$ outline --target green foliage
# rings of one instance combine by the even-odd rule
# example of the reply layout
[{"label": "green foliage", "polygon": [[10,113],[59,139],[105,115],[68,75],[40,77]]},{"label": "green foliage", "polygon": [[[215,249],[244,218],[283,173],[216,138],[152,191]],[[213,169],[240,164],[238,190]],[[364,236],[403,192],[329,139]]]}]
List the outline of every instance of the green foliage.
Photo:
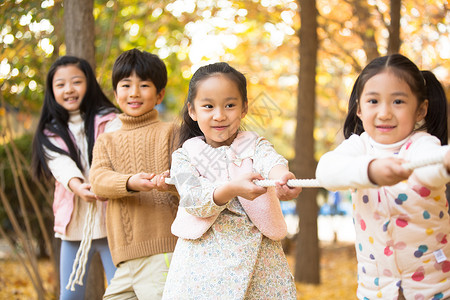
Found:
[{"label": "green foliage", "polygon": [[184,99],[184,95],[187,91],[188,79],[181,76],[183,65],[186,65],[186,60],[179,60],[177,52],[186,37],[183,33],[183,24],[165,10],[166,2],[144,2],[137,4],[133,1],[95,1],[94,15],[96,19],[96,31],[108,38],[100,38],[96,40],[97,61],[103,59],[99,71],[99,81],[108,96],[113,99],[110,73],[114,62],[117,56],[124,51],[133,48],[138,48],[159,55],[165,62],[168,70],[169,80],[166,91],[165,106],[168,111],[177,111]]},{"label": "green foliage", "polygon": [[[165,119],[171,119],[179,113],[188,91],[188,82],[193,72],[201,65],[221,60],[229,62],[247,76],[249,99],[256,99],[262,93],[267,94],[282,111],[281,115],[267,121],[261,133],[271,140],[275,140],[279,151],[292,159],[295,132],[298,74],[299,66],[298,57],[299,38],[297,34],[300,27],[298,0],[265,1],[261,0],[245,1],[224,0],[220,1],[193,1],[171,0],[167,1],[95,0],[94,4],[96,61],[98,80],[109,98],[114,99],[110,74],[115,58],[123,51],[136,47],[159,55],[166,62],[169,78],[164,105]],[[390,13],[388,0],[378,0],[376,4],[360,0],[317,0],[320,44],[318,51],[317,81],[316,128],[315,132],[317,157],[340,142],[340,129],[346,113],[346,105],[351,86],[358,73],[367,62],[364,38],[368,36],[373,37],[377,51],[382,55],[386,53]],[[45,1],[21,0],[0,1],[0,86],[6,102],[23,113],[38,113],[42,103],[47,70],[56,57],[65,54],[63,7],[63,0]],[[441,1],[402,1],[402,41],[401,52],[410,57],[422,68],[437,71],[445,87],[450,81],[448,51],[443,50],[449,42],[449,30],[446,21],[449,17],[449,11]],[[358,12],[362,7],[367,16]]]},{"label": "green foliage", "polygon": [[[58,45],[62,44],[60,16],[62,12],[61,1],[55,1],[55,5],[50,8],[43,8],[45,2],[25,0],[23,1],[1,1],[0,6],[0,22],[1,26],[0,37],[0,54],[2,66],[10,65],[9,73],[5,74],[0,73],[1,90],[7,103],[21,111],[30,113],[38,111],[41,107],[46,73],[52,59],[58,55]],[[54,48],[51,53],[44,51]],[[48,44],[53,46],[44,46]]]}]

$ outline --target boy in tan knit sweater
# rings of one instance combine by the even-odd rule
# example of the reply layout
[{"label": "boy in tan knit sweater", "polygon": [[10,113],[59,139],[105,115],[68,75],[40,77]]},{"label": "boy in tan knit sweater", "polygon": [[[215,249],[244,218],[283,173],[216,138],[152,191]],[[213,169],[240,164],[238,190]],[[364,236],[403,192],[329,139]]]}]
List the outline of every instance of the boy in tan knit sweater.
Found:
[{"label": "boy in tan knit sweater", "polygon": [[119,130],[103,134],[97,139],[93,153],[93,161],[90,174],[90,181],[95,194],[108,199],[106,222],[108,241],[114,263],[118,268],[104,295],[104,299],[122,299],[126,298],[153,299],[161,298],[166,276],[171,258],[177,239],[169,230],[176,214],[178,199],[174,194],[166,191],[170,188],[163,182],[170,163],[174,133],[173,124],[161,122],[158,118],[158,111],[153,108],[162,102],[167,81],[167,72],[164,62],[155,55],[135,49],[120,54],[113,67],[112,78],[115,98],[123,113],[119,116],[122,126]]}]

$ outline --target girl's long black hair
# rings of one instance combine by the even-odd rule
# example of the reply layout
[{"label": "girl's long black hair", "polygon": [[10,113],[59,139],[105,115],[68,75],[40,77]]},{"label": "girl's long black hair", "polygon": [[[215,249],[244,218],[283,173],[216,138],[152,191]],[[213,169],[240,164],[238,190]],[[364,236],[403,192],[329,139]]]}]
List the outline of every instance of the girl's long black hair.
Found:
[{"label": "girl's long black hair", "polygon": [[428,111],[425,117],[425,124],[420,128],[435,136],[440,140],[442,145],[446,145],[448,141],[447,116],[447,101],[444,89],[441,84],[432,72],[428,71],[420,71],[418,67],[410,60],[406,57],[400,54],[394,54],[377,58],[372,61],[366,66],[358,77],[353,87],[349,101],[348,108],[348,113],[344,125],[344,136],[347,138],[354,134],[360,135],[364,130],[362,123],[357,114],[358,107],[360,98],[365,85],[369,79],[378,74],[388,70],[392,72],[399,78],[405,81],[409,86],[414,95],[417,97],[419,106],[428,98]]},{"label": "girl's long black hair", "polygon": [[[55,99],[52,87],[53,79],[56,72],[60,67],[71,65],[78,67],[86,76],[87,86],[85,95],[80,105],[80,113],[84,121],[84,125],[88,147],[89,165],[92,161],[92,152],[95,140],[95,116],[98,114],[106,114],[113,111],[119,112],[114,105],[106,96],[101,89],[95,77],[93,70],[87,61],[81,58],[70,56],[61,56],[53,63],[48,72],[46,80],[46,86],[44,100],[38,125],[33,139],[32,148],[32,161],[31,166],[34,177],[38,179],[44,178],[49,179],[52,175],[47,164],[47,156],[44,147],[52,151],[66,155],[70,157],[83,172],[79,155],[79,151],[77,145],[73,141],[70,135],[68,127],[69,114],[67,110],[57,103]],[[50,142],[49,138],[45,131],[48,131],[61,138],[67,146],[68,150],[67,152]]]},{"label": "girl's long black hair", "polygon": [[227,63],[223,62],[219,62],[200,67],[193,75],[190,81],[188,95],[181,113],[181,125],[179,129],[179,147],[182,146],[185,141],[193,137],[204,136],[198,125],[197,121],[195,121],[189,116],[188,103],[193,107],[193,102],[197,94],[198,86],[200,82],[214,75],[221,74],[226,76],[236,84],[243,100],[243,106],[246,106],[248,102],[247,93],[247,85],[245,76],[243,74],[232,67]]}]

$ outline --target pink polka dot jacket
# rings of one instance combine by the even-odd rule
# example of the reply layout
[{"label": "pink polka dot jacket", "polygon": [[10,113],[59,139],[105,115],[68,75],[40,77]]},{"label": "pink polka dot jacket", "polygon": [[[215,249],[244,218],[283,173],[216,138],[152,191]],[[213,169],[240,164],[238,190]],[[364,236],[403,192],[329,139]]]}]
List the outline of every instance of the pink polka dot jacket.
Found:
[{"label": "pink polka dot jacket", "polygon": [[336,149],[323,155],[319,162],[316,172],[316,176],[322,186],[331,190],[352,189],[353,219],[356,235],[356,248],[358,264],[358,286],[357,295],[359,299],[396,299],[401,289],[406,299],[448,299],[450,295],[450,225],[447,201],[445,195],[445,184],[450,181],[450,177],[443,165],[439,164],[416,169],[408,180],[392,186],[377,186],[370,182],[367,172],[368,164],[375,158],[398,156],[406,161],[415,161],[428,156],[449,150],[449,146],[441,146],[438,139],[424,132],[418,132],[397,143],[391,145],[377,144],[366,133],[352,136],[339,145]]}]

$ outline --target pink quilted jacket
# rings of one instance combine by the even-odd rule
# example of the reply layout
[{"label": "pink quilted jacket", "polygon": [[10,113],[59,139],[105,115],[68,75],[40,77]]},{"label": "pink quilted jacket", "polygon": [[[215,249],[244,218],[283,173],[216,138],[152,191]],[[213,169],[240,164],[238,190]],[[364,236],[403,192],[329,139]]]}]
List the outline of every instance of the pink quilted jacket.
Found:
[{"label": "pink quilted jacket", "polygon": [[[66,234],[66,228],[70,221],[74,206],[74,194],[66,189],[59,181],[55,181],[55,186],[53,206],[54,219],[54,231],[62,234]],[[95,138],[97,138],[100,134],[104,132],[106,124],[110,121],[116,117],[116,113],[110,113],[105,115],[97,115],[95,121]],[[55,137],[59,145],[63,150],[67,150],[67,146],[60,137]]]}]

